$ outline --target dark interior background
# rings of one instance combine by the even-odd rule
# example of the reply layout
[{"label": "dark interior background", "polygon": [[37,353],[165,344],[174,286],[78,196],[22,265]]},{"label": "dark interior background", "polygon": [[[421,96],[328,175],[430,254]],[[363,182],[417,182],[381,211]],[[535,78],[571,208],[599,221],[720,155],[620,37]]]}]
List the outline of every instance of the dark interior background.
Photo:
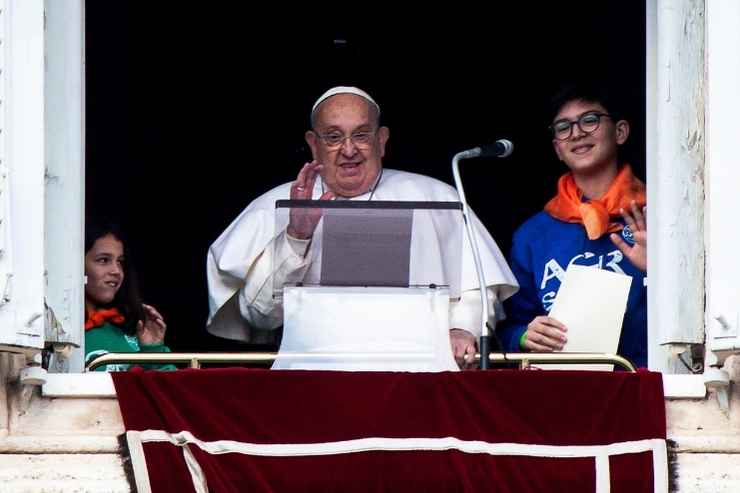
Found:
[{"label": "dark interior background", "polygon": [[303,140],[312,103],[324,90],[335,85],[357,85],[368,91],[382,107],[382,121],[392,130],[384,166],[431,175],[452,184],[451,159],[456,152],[507,137],[515,143],[515,153],[506,160],[470,160],[461,167],[468,200],[506,253],[514,229],[549,200],[565,167],[557,161],[550,142],[547,100],[563,81],[598,76],[623,98],[633,130],[625,153],[638,174],[644,178],[645,18],[642,2],[609,2],[494,3],[495,10],[454,10],[394,15],[388,9],[376,20],[358,12],[334,11],[343,21],[322,24],[291,11],[291,26],[282,11],[271,15],[240,4],[222,4],[206,9],[168,2],[86,2],[87,177],[86,200],[88,214],[114,216],[128,233],[145,301],[158,307],[169,323],[167,342],[173,350],[235,350],[239,345],[206,335],[207,299],[205,263],[207,247],[252,199],[275,185],[292,180],[310,154]]}]

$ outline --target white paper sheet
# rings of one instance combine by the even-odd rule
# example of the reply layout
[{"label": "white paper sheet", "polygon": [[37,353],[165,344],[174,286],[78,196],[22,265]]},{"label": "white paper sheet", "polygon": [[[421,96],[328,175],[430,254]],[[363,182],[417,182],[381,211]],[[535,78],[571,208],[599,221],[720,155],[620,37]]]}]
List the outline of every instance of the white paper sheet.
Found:
[{"label": "white paper sheet", "polygon": [[[566,334],[567,341],[562,352],[595,352],[616,354],[632,278],[626,275],[587,266],[571,265],[567,270],[549,315],[564,324],[568,330]],[[535,365],[545,369],[612,370],[614,365]]]}]

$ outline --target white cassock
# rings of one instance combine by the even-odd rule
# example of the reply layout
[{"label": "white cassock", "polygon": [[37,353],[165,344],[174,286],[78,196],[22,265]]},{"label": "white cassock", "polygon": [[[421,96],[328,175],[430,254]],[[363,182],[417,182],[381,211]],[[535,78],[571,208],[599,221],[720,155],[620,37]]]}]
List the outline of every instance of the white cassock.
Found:
[{"label": "white cassock", "polygon": [[[210,247],[207,258],[207,271],[209,294],[209,310],[208,331],[217,336],[253,343],[268,343],[274,341],[274,329],[283,324],[283,303],[273,297],[274,287],[289,283],[301,282],[312,275],[311,259],[317,256],[307,254],[313,247],[310,240],[296,240],[288,237],[284,230],[276,232],[275,201],[289,199],[291,183],[286,183],[271,190],[253,201],[231,224]],[[413,201],[430,201],[453,202],[460,200],[454,188],[434,178],[398,170],[384,169],[375,190],[351,200]],[[477,217],[473,213],[473,228],[476,234],[486,280],[492,326],[500,312],[500,302],[512,295],[519,287],[496,243]],[[450,328],[460,328],[471,332],[476,338],[480,336],[481,312],[479,284],[471,248],[463,228],[462,259],[460,282],[461,297],[450,303]],[[322,193],[322,182],[317,180],[313,192],[313,199],[318,199]],[[430,258],[428,267],[430,271],[439,270]],[[428,237],[440,237],[436,233]]]}]

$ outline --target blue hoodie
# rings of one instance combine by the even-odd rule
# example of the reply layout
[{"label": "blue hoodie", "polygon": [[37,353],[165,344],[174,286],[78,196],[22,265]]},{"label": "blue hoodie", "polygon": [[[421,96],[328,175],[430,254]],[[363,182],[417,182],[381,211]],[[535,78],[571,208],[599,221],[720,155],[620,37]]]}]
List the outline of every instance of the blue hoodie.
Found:
[{"label": "blue hoodie", "polygon": [[[496,330],[505,349],[514,352],[522,351],[519,341],[527,326],[535,317],[548,314],[558,291],[566,269],[571,264],[593,266],[628,275],[633,277],[617,353],[627,358],[639,367],[647,367],[647,292],[645,274],[634,266],[612,242],[606,234],[595,240],[589,240],[582,224],[567,223],[554,218],[544,211],[527,220],[514,234],[511,255],[511,268],[520,285],[520,290],[505,302],[507,318]],[[629,227],[625,226],[620,233],[622,237],[629,245],[634,243]]]}]

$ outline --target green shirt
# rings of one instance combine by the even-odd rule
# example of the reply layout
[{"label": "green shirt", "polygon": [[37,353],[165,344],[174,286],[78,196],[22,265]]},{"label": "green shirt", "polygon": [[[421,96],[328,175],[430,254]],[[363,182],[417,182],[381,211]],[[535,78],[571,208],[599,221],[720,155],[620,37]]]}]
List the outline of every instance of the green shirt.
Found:
[{"label": "green shirt", "polygon": [[[85,337],[86,365],[99,356],[109,353],[156,353],[171,352],[169,348],[162,343],[150,345],[140,345],[136,336],[126,334],[117,325],[106,323],[101,326],[86,330]],[[102,365],[93,371],[127,371],[133,366],[140,366],[145,369],[160,370],[177,370],[173,364],[143,364],[139,365],[121,363],[117,364]]]}]

